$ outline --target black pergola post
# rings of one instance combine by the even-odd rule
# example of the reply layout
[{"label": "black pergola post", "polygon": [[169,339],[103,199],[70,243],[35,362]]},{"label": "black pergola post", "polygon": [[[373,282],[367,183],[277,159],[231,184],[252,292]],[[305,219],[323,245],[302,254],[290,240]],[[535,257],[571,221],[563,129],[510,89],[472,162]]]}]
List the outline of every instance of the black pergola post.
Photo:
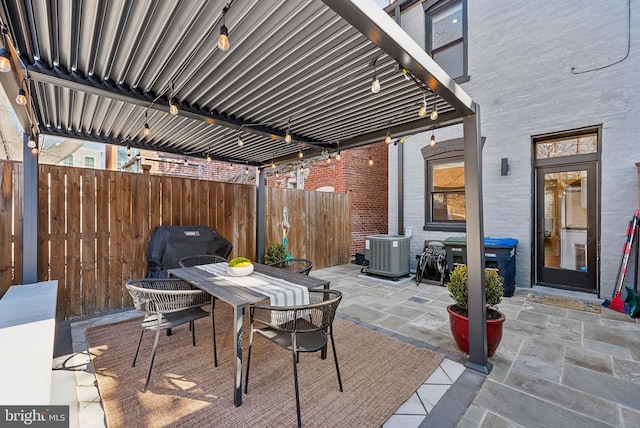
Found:
[{"label": "black pergola post", "polygon": [[488,360],[488,356],[486,332],[486,299],[484,283],[485,273],[483,215],[482,190],[482,142],[480,130],[480,108],[476,103],[475,114],[464,117],[463,122],[466,209],[467,261],[468,270],[469,316],[469,360],[467,367],[483,373],[489,373],[493,366]]},{"label": "black pergola post", "polygon": [[23,237],[22,260],[23,265],[22,280],[22,284],[29,284],[38,282],[37,270],[38,262],[38,253],[37,249],[38,239],[38,185],[39,175],[38,160],[39,156],[38,153],[32,153],[32,149],[28,147],[29,134],[23,133],[23,201],[22,232]]}]

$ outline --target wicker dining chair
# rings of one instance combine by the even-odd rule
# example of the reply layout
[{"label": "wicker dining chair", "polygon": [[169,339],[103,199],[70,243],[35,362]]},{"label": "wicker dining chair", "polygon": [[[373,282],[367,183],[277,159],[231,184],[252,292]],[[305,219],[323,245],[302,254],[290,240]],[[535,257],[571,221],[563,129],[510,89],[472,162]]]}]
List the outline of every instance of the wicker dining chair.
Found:
[{"label": "wicker dining chair", "polygon": [[[195,320],[209,316],[209,313],[200,307],[211,302],[211,295],[203,291],[193,289],[189,283],[180,279],[148,279],[135,279],[127,282],[126,287],[133,300],[135,308],[146,314],[141,325],[142,329],[133,360],[132,367],[135,367],[144,331],[155,331],[155,338],[145,384],[143,391],[147,389],[149,382],[161,331],[173,328],[183,324],[189,323],[192,334],[192,343],[195,347]],[[215,355],[215,335],[214,337],[214,365],[217,366],[217,359]],[[212,315],[212,326],[215,333],[215,326]]]},{"label": "wicker dining chair", "polygon": [[301,417],[297,365],[300,352],[316,352],[325,349],[330,337],[339,387],[339,391],[343,390],[333,334],[333,323],[338,306],[342,298],[342,294],[339,290],[309,290],[309,304],[296,306],[276,306],[257,304],[250,306],[250,332],[244,393],[248,393],[249,375],[253,337],[255,332],[272,342],[292,352],[295,391],[298,427],[302,426]]},{"label": "wicker dining chair", "polygon": [[179,265],[182,267],[189,267],[207,264],[211,264],[229,261],[225,258],[217,255],[207,254],[202,254],[198,255],[187,256],[179,260]]},{"label": "wicker dining chair", "polygon": [[308,275],[311,270],[313,266],[313,262],[311,260],[302,258],[291,258],[282,260],[268,264],[271,266],[297,273]]}]

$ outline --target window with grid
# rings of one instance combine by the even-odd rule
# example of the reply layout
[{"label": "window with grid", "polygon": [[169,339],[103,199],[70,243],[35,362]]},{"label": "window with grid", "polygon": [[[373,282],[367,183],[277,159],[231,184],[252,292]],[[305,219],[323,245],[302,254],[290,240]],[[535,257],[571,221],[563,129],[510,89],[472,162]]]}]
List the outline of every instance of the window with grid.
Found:
[{"label": "window with grid", "polygon": [[445,71],[458,82],[468,81],[467,60],[467,9],[466,0],[445,0],[439,1],[431,0],[423,3],[426,16],[426,50]]}]

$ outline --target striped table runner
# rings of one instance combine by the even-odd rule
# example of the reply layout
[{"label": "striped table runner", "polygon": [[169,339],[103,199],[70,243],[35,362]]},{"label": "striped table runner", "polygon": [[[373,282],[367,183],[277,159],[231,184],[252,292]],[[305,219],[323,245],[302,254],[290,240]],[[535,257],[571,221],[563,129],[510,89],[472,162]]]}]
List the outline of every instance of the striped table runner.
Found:
[{"label": "striped table runner", "polygon": [[271,306],[296,306],[309,304],[309,294],[306,286],[293,283],[256,272],[246,276],[239,277],[229,276],[226,271],[228,264],[223,262],[214,264],[198,265],[196,267],[210,273],[227,281],[233,285],[246,288],[264,295],[269,298]]}]

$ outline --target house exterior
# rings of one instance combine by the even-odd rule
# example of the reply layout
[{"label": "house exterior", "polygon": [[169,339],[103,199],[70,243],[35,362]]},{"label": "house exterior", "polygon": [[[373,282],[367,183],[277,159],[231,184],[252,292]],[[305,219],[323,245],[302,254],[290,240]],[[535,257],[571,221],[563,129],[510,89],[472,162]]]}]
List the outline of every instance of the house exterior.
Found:
[{"label": "house exterior", "polygon": [[[541,285],[591,293],[605,299],[612,295],[620,267],[627,226],[638,206],[638,175],[635,163],[640,161],[639,121],[640,113],[640,82],[635,76],[640,68],[640,9],[627,0],[608,1],[508,2],[497,0],[463,0],[423,1],[399,0],[384,8],[443,67],[479,105],[483,145],[482,162],[484,236],[516,238],[516,287]],[[462,124],[409,136],[403,144],[389,147],[389,232],[412,231],[411,254],[419,254],[425,241],[465,236],[464,167],[462,152]],[[437,144],[429,145],[432,134]]]}]

